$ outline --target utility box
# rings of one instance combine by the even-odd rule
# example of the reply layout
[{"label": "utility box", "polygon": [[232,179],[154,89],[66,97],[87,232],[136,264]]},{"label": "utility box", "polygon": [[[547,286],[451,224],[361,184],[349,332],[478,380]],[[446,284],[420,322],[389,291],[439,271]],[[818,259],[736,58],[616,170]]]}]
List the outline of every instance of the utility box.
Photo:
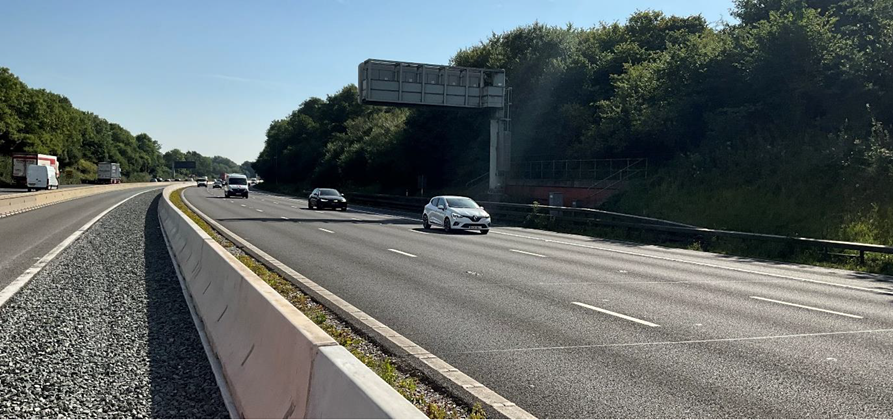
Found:
[{"label": "utility box", "polygon": [[[564,207],[564,200],[563,193],[559,192],[549,192],[549,206],[560,207]],[[562,214],[561,210],[556,210],[550,209],[550,216],[561,216]]]}]

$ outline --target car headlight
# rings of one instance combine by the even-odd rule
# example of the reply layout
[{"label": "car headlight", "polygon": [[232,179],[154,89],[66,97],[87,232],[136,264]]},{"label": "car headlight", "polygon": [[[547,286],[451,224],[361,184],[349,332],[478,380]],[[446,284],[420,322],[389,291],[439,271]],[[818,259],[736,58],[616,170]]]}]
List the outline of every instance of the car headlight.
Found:
[{"label": "car headlight", "polygon": [[329,201],[329,200],[324,198],[320,198],[320,201],[325,202]]},{"label": "car headlight", "polygon": [[452,213],[452,218],[455,219],[459,219],[465,217],[465,216],[456,213]]}]

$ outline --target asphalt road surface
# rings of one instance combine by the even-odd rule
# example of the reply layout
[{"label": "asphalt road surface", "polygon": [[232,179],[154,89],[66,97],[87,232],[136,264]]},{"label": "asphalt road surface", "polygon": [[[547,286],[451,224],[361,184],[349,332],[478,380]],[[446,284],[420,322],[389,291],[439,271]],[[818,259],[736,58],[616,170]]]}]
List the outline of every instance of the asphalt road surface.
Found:
[{"label": "asphalt road surface", "polygon": [[148,187],[139,189],[130,189],[105,193],[64,202],[7,217],[0,218],[0,290],[22,274],[38,260],[78,229],[101,212],[122,200],[140,191],[157,187]]},{"label": "asphalt road surface", "polygon": [[165,244],[156,211],[161,189],[137,195],[112,210],[57,255],[0,309],[0,418],[220,418],[228,415]]},{"label": "asphalt road surface", "polygon": [[307,210],[305,200],[253,192],[250,199],[224,199],[220,190],[189,188],[185,196],[191,203],[239,235],[539,417],[676,417],[785,417],[893,417],[893,282],[892,278],[861,273],[777,263],[517,228],[493,228],[489,235],[422,230],[419,221],[356,207],[347,212]]}]

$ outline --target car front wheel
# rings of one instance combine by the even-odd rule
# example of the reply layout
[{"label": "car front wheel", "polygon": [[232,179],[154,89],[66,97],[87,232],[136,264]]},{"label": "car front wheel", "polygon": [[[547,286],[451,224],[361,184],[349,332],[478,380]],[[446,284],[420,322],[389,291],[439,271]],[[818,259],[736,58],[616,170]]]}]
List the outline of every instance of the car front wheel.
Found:
[{"label": "car front wheel", "polygon": [[428,219],[427,215],[423,215],[423,220],[422,218],[423,223],[423,227],[426,231],[427,230],[431,229],[431,225]]},{"label": "car front wheel", "polygon": [[447,233],[451,233],[452,232],[451,225],[449,218],[445,218],[443,224],[444,228]]}]

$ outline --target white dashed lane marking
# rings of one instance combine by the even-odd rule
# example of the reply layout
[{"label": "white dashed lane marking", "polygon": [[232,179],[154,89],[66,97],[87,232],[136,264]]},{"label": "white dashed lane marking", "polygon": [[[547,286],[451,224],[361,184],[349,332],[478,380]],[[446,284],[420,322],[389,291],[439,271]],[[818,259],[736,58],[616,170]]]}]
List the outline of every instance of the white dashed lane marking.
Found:
[{"label": "white dashed lane marking", "polygon": [[418,256],[408,253],[398,250],[394,249],[387,249],[390,251],[395,253],[413,258],[415,258]]},{"label": "white dashed lane marking", "polygon": [[548,258],[544,255],[538,254],[530,252],[519,250],[514,249],[510,249],[511,252],[533,256],[543,258]]},{"label": "white dashed lane marking", "polygon": [[627,320],[648,326],[653,327],[659,327],[659,325],[646,321],[636,318],[611,311],[601,308],[578,302],[571,302],[572,304],[589,309],[602,313],[610,315]]},{"label": "white dashed lane marking", "polygon": [[863,319],[863,317],[861,316],[850,314],[819,308],[793,303],[777,300],[755,296],[750,296],[750,298],[763,301],[771,302],[794,307],[833,314],[847,317],[859,319]]}]

